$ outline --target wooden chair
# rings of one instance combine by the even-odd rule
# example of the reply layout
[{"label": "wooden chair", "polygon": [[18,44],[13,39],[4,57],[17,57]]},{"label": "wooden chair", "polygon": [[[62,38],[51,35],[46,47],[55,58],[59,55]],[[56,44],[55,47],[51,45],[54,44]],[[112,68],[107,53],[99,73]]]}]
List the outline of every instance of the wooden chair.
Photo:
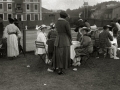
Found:
[{"label": "wooden chair", "polygon": [[[35,41],[36,48],[40,48],[45,49],[45,53],[48,57],[48,55],[44,42]],[[44,56],[41,54],[39,54],[40,58],[44,61],[45,61],[42,57]],[[47,65],[50,61],[48,59]]]}]

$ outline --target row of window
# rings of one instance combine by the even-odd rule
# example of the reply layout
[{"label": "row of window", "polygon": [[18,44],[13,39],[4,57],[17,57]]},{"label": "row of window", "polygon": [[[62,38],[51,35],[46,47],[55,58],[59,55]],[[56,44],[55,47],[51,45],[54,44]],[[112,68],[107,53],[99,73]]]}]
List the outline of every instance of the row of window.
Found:
[{"label": "row of window", "polygon": [[[8,11],[12,10],[12,3],[7,3],[7,11]],[[3,10],[3,3],[0,3],[0,10]]]},{"label": "row of window", "polygon": [[24,0],[24,2],[39,2],[39,0],[32,0],[34,1],[30,0]]},{"label": "row of window", "polygon": [[[12,11],[12,3],[7,3],[7,11],[11,11],[10,10]],[[30,11],[31,7],[31,4],[26,4],[26,10],[29,11]],[[37,11],[38,11],[38,4],[34,4],[34,10]],[[0,3],[0,10],[3,10],[3,3]],[[15,6],[18,7],[16,8],[21,8],[21,5],[19,3],[19,7],[18,6],[18,5]]]},{"label": "row of window", "polygon": [[[26,14],[26,19],[23,18],[23,15],[19,14],[14,17],[22,21],[27,21],[25,20],[30,21],[39,20],[39,14],[34,14],[34,20],[32,20],[31,15],[32,14]],[[13,14],[7,14],[7,18],[5,20],[4,14],[0,14],[0,18],[4,19],[3,20],[3,21],[7,21],[9,17],[10,19],[12,17],[13,19]]]},{"label": "row of window", "polygon": [[12,0],[0,0],[0,2],[6,2],[7,1],[8,2],[12,2]]},{"label": "row of window", "polygon": [[[30,11],[31,7],[31,4],[26,4],[26,10],[29,11]],[[38,8],[38,4],[34,4],[34,10],[36,10],[37,12]]]},{"label": "row of window", "polygon": [[[24,2],[39,2],[39,0],[24,0]],[[12,2],[14,0],[0,0],[0,2],[7,2],[5,1],[9,2]]]}]

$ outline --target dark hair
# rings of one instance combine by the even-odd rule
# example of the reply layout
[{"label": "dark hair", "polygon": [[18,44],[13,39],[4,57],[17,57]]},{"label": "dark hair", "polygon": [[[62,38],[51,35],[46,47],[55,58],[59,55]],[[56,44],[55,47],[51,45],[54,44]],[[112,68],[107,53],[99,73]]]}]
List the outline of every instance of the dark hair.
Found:
[{"label": "dark hair", "polygon": [[85,22],[89,21],[87,20],[83,21]]},{"label": "dark hair", "polygon": [[110,22],[114,22],[112,19]]},{"label": "dark hair", "polygon": [[68,15],[65,11],[61,11],[60,13],[60,17],[63,18],[64,18],[68,17]]},{"label": "dark hair", "polygon": [[14,23],[14,20],[12,18],[8,18],[9,22],[10,23]]},{"label": "dark hair", "polygon": [[120,18],[118,21],[119,25],[120,23]]},{"label": "dark hair", "polygon": [[104,31],[105,30],[108,29],[108,26],[103,26]]}]

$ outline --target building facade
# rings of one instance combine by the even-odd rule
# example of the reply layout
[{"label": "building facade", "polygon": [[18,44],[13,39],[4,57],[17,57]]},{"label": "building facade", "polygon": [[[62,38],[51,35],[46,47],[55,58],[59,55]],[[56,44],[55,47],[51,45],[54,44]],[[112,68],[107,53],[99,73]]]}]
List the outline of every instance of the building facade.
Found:
[{"label": "building facade", "polygon": [[8,21],[8,19],[9,17],[16,18],[20,21],[26,21],[24,22],[32,21],[30,22],[34,21],[38,21],[37,22],[42,20],[42,15],[41,4],[42,6],[41,0],[0,0],[0,16],[3,20],[4,21]]},{"label": "building facade", "polygon": [[113,9],[112,15],[112,19],[120,19],[120,5],[114,8]]}]

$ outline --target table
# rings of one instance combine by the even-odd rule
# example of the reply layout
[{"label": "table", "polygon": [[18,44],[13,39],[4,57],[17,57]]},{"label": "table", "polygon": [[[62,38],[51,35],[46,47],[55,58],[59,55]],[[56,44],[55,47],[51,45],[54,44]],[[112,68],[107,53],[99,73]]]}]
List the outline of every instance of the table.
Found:
[{"label": "table", "polygon": [[70,58],[73,60],[75,57],[76,53],[75,52],[75,48],[80,46],[80,42],[78,41],[72,41],[72,45],[70,47]]}]

